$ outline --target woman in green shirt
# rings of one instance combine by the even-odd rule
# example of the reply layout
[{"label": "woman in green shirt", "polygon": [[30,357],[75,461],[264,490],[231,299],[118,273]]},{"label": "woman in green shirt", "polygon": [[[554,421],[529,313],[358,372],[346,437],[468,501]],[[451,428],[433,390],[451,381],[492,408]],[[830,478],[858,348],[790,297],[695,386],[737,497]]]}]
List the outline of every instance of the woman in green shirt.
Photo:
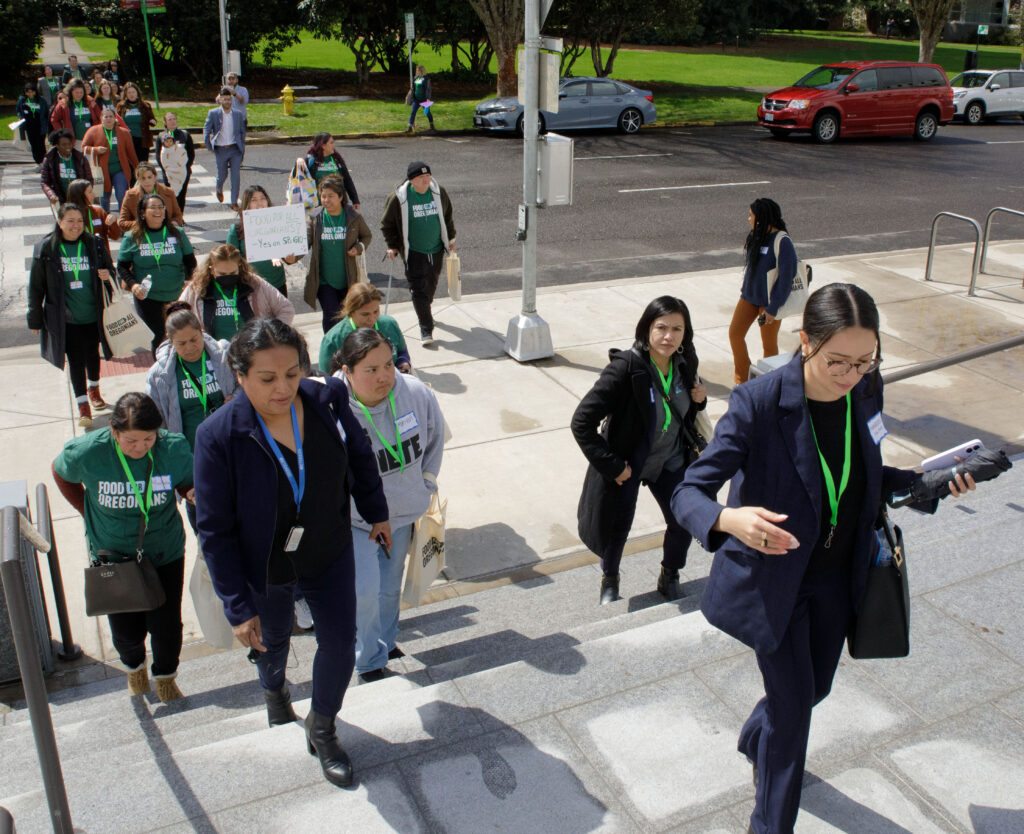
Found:
[{"label": "woman in green shirt", "polygon": [[59,102],[55,105],[50,115],[51,125],[56,129],[67,129],[72,132],[77,147],[80,147],[81,141],[88,129],[95,124],[100,123],[100,110],[92,98],[88,96],[84,82],[80,79],[74,79],[63,89],[67,99]]},{"label": "woman in green shirt", "polygon": [[[251,185],[244,190],[241,197],[238,218],[229,230],[226,242],[239,250],[244,258],[246,255],[243,219],[243,213],[247,210],[257,210],[271,207],[272,203],[266,190],[260,185]],[[257,274],[274,287],[287,298],[287,285],[284,264],[294,264],[297,259],[293,254],[282,259],[277,258],[257,261],[247,259],[250,266]]]},{"label": "woman in green shirt", "polygon": [[359,283],[349,289],[335,326],[325,334],[321,343],[319,358],[319,369],[326,374],[332,366],[332,360],[341,349],[347,337],[358,328],[374,328],[391,342],[393,364],[401,373],[410,373],[413,369],[404,337],[396,320],[380,312],[382,297],[379,290],[371,284]]},{"label": "woman in green shirt", "polygon": [[186,282],[196,267],[196,260],[191,243],[182,229],[167,222],[165,201],[157,194],[149,194],[140,201],[135,224],[120,246],[118,262],[118,276],[135,297],[136,311],[153,333],[152,349],[155,355],[157,347],[165,339],[163,312],[164,303],[178,299]]},{"label": "woman in green shirt", "polygon": [[175,681],[182,641],[181,599],[183,590],[185,534],[176,503],[175,489],[188,500],[192,500],[192,455],[184,436],[162,430],[162,416],[151,398],[135,391],[119,397],[111,415],[110,426],[70,440],[52,464],[52,473],[59,489],[72,506],[82,514],[92,561],[120,562],[135,558],[142,529],[142,553],[155,567],[167,599],[154,610],[108,615],[113,644],[128,672],[128,687],[130,695],[143,695],[151,689],[145,663],[147,634],[153,657],[152,669],[158,696],[163,703],[183,697]]},{"label": "woman in green shirt", "polygon": [[321,182],[329,176],[340,176],[344,182],[346,193],[349,201],[358,212],[360,205],[360,201],[355,186],[343,157],[336,149],[334,137],[329,133],[322,132],[315,135],[305,158],[305,163],[310,176],[314,177],[318,189]]},{"label": "woman in green shirt", "polygon": [[132,136],[137,158],[141,162],[148,162],[150,150],[153,143],[151,128],[157,125],[151,105],[143,99],[137,86],[130,82],[124,85],[116,110],[128,128]]}]

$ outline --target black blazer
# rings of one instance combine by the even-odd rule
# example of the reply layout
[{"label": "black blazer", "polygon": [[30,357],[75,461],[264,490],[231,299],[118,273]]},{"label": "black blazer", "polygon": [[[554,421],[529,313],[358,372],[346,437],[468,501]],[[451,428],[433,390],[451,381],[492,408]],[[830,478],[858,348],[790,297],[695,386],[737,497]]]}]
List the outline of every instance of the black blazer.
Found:
[{"label": "black blazer", "polygon": [[[791,619],[799,588],[821,529],[821,469],[804,392],[803,367],[798,353],[786,366],[733,389],[727,413],[717,423],[713,440],[697,461],[691,465],[671,501],[675,517],[708,551],[717,551],[700,607],[709,622],[760,653],[770,653],[778,647]],[[882,380],[872,392],[870,378],[865,378],[852,390],[852,402],[866,478],[865,494],[847,498],[862,502],[853,554],[852,597],[856,609],[861,600],[876,543],[874,525],[882,498],[909,488],[917,476],[913,471],[883,466],[880,449],[868,428],[869,421],[883,411]],[[726,481],[730,481],[728,507],[760,506],[789,516],[780,526],[796,537],[801,547],[782,556],[765,556],[733,537],[712,529],[723,508],[715,498]],[[914,506],[921,511],[935,512],[937,500]]]},{"label": "black blazer", "polygon": [[[585,545],[600,556],[615,534],[631,524],[642,469],[651,449],[656,425],[655,390],[646,352],[642,357],[632,350],[613,350],[608,353],[610,361],[591,390],[585,395],[577,407],[571,422],[573,435],[589,463],[578,508],[578,532]],[[691,343],[686,347],[678,365],[687,389],[692,388],[697,378],[698,359]],[[614,482],[628,462],[633,474],[625,484],[619,485]],[[706,401],[699,405],[693,403],[685,418],[691,425],[695,412],[706,407]]]}]

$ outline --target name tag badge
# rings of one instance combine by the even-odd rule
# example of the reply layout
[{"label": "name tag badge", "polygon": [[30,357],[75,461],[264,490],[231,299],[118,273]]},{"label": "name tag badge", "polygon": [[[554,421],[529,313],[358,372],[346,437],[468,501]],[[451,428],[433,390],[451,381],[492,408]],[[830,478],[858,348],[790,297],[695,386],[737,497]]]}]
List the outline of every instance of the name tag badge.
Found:
[{"label": "name tag badge", "polygon": [[399,417],[396,423],[397,428],[400,434],[405,434],[418,427],[418,421],[414,412],[411,411]]},{"label": "name tag badge", "polygon": [[760,253],[763,254],[767,254],[769,251],[769,247],[767,246],[764,246],[760,247]]},{"label": "name tag badge", "polygon": [[102,221],[98,219],[93,219],[93,221],[92,222],[94,226],[102,226]]},{"label": "name tag badge", "polygon": [[283,548],[285,552],[293,552],[297,550],[305,529],[299,525],[295,525],[290,530],[288,534]]},{"label": "name tag badge", "polygon": [[70,289],[74,290],[78,290],[83,289],[84,285],[83,281],[79,280],[77,281],[71,281],[69,285]]},{"label": "name tag badge", "polygon": [[881,412],[878,412],[868,421],[867,426],[871,436],[876,445],[879,445],[883,438],[889,433],[884,425]]}]

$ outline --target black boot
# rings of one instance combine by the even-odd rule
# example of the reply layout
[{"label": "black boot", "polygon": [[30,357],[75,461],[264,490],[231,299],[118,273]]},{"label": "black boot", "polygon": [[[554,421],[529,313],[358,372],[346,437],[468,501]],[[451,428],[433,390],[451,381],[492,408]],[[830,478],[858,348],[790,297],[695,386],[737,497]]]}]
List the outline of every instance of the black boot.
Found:
[{"label": "black boot", "polygon": [[619,592],[619,574],[603,574],[601,582],[600,599],[600,604],[603,605],[611,603],[620,599]]},{"label": "black boot", "polygon": [[679,571],[662,567],[657,584],[657,590],[669,601],[673,601],[682,598],[685,594],[679,583]]},{"label": "black boot", "polygon": [[309,752],[319,759],[325,778],[331,783],[340,787],[350,787],[353,781],[353,769],[350,759],[338,742],[334,718],[319,714],[311,710],[305,720],[306,735]]},{"label": "black boot", "polygon": [[267,707],[268,721],[269,726],[284,725],[297,722],[298,718],[291,704],[290,692],[286,682],[280,691],[264,690],[265,699]]}]

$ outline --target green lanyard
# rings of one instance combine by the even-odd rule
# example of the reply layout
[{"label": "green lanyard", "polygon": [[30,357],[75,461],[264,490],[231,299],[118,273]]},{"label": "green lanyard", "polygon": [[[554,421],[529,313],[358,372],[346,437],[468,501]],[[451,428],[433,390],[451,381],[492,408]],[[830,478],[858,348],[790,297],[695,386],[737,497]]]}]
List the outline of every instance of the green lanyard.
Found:
[{"label": "green lanyard", "polygon": [[151,464],[149,477],[146,487],[146,493],[145,502],[139,489],[135,478],[131,472],[123,453],[115,438],[113,441],[119,460],[136,496],[139,508],[145,520],[147,527],[149,522],[149,511],[152,505],[153,495],[152,482],[153,478],[152,474],[153,460],[152,450],[148,451],[147,455]]},{"label": "green lanyard", "polygon": [[162,230],[161,248],[159,256],[156,253],[156,248],[149,236],[148,231],[144,232],[147,241],[150,245],[153,251],[152,257],[155,259],[157,269],[160,269],[160,258],[165,254],[164,249],[166,245],[167,233],[167,228],[165,224]]},{"label": "green lanyard", "polygon": [[236,286],[233,291],[232,297],[228,299],[228,296],[216,281],[213,282],[215,288],[227,305],[231,308],[235,323],[236,331],[241,329],[241,324],[237,306],[238,287]]},{"label": "green lanyard", "polygon": [[812,419],[811,424],[812,431],[822,468],[831,511],[830,529],[824,547],[830,549],[838,518],[839,504],[848,484],[851,470],[852,448],[852,414],[851,397],[849,393],[845,397],[847,405],[845,436],[845,450],[844,461],[839,490],[837,494],[833,475],[820,448]]},{"label": "green lanyard", "polygon": [[201,374],[202,372],[201,389],[197,384],[191,371],[185,365],[179,353],[177,356],[179,362],[187,380],[199,399],[203,409],[204,415],[207,413],[207,403],[208,399],[207,388],[207,372],[205,348],[201,358]]},{"label": "green lanyard", "polygon": [[381,434],[374,424],[372,416],[366,406],[357,400],[357,403],[382,444],[394,460],[400,464],[400,471],[404,472],[405,461],[396,414],[396,410],[393,391],[388,393],[388,398],[395,423],[395,430],[397,451]]},{"label": "green lanyard", "polygon": [[[77,252],[75,258],[72,260],[67,250],[66,246],[62,241],[61,248],[65,257],[71,261],[71,270],[73,273],[75,283],[78,283],[78,279],[80,270],[80,262],[82,247],[82,241],[79,239]],[[91,219],[91,211],[90,213],[90,221]]]},{"label": "green lanyard", "polygon": [[343,225],[343,214],[340,214],[339,217],[340,218],[338,222],[332,222],[331,217],[326,210],[323,213],[324,223],[327,227],[332,228],[337,228]]},{"label": "green lanyard", "polygon": [[114,130],[108,131],[104,127],[103,129],[107,139],[108,145],[111,151],[113,151],[113,144]]},{"label": "green lanyard", "polygon": [[651,363],[658,375],[664,394],[664,405],[665,417],[662,429],[663,432],[667,431],[671,421],[670,398],[670,394],[674,371],[674,366],[670,359],[670,366],[668,376],[664,376],[652,358]]},{"label": "green lanyard", "polygon": [[[355,324],[353,319],[350,315],[349,322],[353,330],[354,331],[359,329]],[[380,328],[378,322],[374,322],[373,328],[379,332]]]}]

